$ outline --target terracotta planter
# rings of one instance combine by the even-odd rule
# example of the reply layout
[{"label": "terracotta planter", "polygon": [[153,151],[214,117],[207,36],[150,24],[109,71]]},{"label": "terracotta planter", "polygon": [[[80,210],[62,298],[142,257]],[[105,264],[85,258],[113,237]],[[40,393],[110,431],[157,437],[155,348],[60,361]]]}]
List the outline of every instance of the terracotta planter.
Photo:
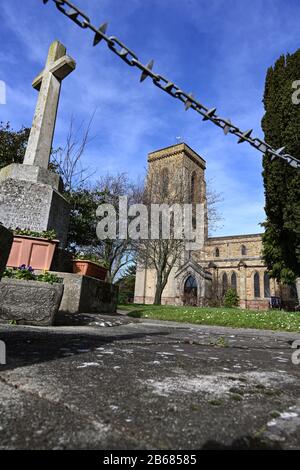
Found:
[{"label": "terracotta planter", "polygon": [[87,260],[73,260],[73,273],[78,274],[79,274],[91,277],[105,281],[106,280],[107,272],[108,271],[106,268],[102,267],[91,261]]},{"label": "terracotta planter", "polygon": [[19,235],[15,235],[14,238],[12,247],[7,264],[8,267],[16,268],[22,265],[30,266],[36,270],[50,270],[51,265],[55,250],[60,241],[56,240],[50,241],[46,239]]}]

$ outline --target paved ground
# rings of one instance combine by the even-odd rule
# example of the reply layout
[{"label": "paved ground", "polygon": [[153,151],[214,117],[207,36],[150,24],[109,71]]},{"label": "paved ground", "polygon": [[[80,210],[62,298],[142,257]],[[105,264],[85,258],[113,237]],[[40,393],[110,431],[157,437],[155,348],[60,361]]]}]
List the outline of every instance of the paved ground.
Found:
[{"label": "paved ground", "polygon": [[209,327],[141,320],[131,320],[125,317],[97,317],[88,315],[77,317],[75,326],[58,326],[47,329],[15,326],[0,326],[0,339],[7,344],[7,366],[0,366],[0,449],[181,449],[222,448],[300,448],[300,406],[299,387],[300,365],[293,365],[291,358],[293,341],[300,338],[298,334],[265,332],[260,330],[236,330],[219,327]]}]

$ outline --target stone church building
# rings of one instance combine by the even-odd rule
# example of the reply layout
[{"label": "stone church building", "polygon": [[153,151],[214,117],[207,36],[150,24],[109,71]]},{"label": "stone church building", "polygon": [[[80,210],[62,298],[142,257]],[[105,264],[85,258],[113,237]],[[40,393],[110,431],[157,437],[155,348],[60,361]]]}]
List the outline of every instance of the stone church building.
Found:
[{"label": "stone church building", "polygon": [[[202,250],[182,253],[181,261],[173,267],[167,284],[163,292],[162,303],[172,305],[220,305],[226,291],[230,286],[237,291],[240,301],[240,307],[252,309],[268,309],[271,296],[280,297],[283,306],[291,307],[297,304],[296,290],[288,286],[279,286],[274,280],[269,278],[262,256],[262,234],[255,234],[215,237],[209,237],[206,224],[204,231],[204,246]],[[189,202],[206,204],[205,160],[186,144],[182,143],[150,153],[148,159],[148,172],[158,178],[171,171],[173,176],[176,172],[189,183],[190,198]],[[137,272],[135,290],[135,303],[150,304],[154,302],[156,279],[155,271],[146,265],[138,267]],[[171,176],[169,184],[173,185]]]}]

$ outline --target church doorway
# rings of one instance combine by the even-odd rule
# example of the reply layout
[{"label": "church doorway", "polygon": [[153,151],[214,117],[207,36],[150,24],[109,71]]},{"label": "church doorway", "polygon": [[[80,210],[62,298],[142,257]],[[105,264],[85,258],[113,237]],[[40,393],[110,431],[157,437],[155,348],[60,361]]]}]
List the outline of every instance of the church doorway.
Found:
[{"label": "church doorway", "polygon": [[192,276],[189,276],[185,283],[184,288],[184,294],[183,298],[184,302],[184,305],[193,306],[197,306],[198,291],[198,287],[196,279]]}]

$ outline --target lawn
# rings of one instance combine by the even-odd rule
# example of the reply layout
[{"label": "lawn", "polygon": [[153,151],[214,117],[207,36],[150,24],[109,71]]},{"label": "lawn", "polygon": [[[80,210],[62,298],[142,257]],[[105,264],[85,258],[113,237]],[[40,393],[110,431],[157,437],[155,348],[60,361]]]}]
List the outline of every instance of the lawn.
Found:
[{"label": "lawn", "polygon": [[129,316],[136,318],[145,318],[189,323],[196,324],[225,326],[237,328],[252,328],[287,331],[296,332],[300,332],[300,312],[289,312],[273,310],[271,311],[262,311],[244,310],[237,308],[230,308],[220,307],[220,308],[161,306],[134,304],[136,305],[121,305],[118,309],[127,311]]}]

